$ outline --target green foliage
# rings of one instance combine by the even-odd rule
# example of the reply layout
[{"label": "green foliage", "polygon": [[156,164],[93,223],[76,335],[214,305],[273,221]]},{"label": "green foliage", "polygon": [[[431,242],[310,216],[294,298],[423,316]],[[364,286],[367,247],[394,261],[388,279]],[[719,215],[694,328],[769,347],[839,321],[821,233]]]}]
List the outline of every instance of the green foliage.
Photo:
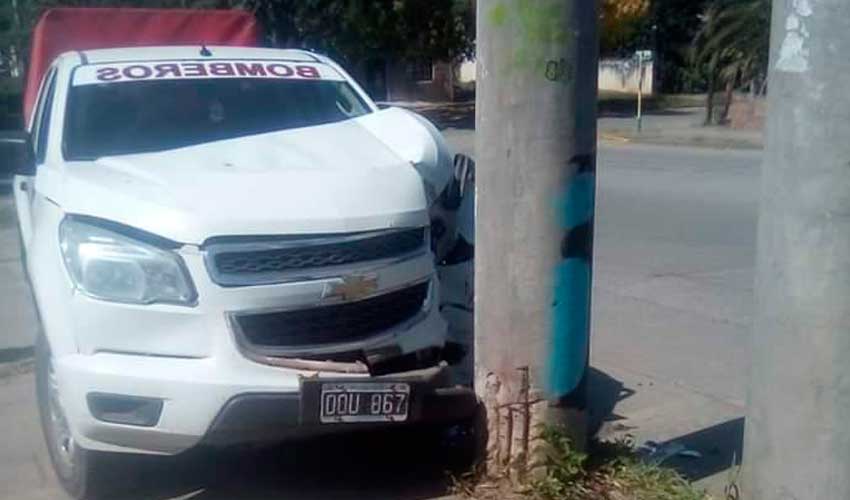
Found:
[{"label": "green foliage", "polygon": [[694,37],[692,57],[692,67],[707,73],[707,92],[705,125],[715,123],[715,105],[714,94],[719,83],[725,85],[727,99],[722,113],[717,119],[717,123],[726,123],[734,89],[742,84],[749,84],[753,90],[758,82],[766,82],[769,52],[771,0],[714,0],[706,9],[702,17],[702,26]]},{"label": "green foliage", "polygon": [[535,495],[543,499],[564,499],[579,498],[575,495],[580,494],[581,485],[586,479],[587,473],[585,467],[588,456],[574,449],[565,433],[556,428],[550,427],[543,430],[542,437],[546,444],[544,455],[544,461],[546,469],[545,476],[534,481],[532,488]]},{"label": "green foliage", "polygon": [[546,474],[532,483],[529,493],[532,498],[544,500],[711,500],[704,492],[699,491],[674,470],[646,463],[636,456],[631,447],[623,443],[597,443],[589,454],[580,453],[573,448],[564,432],[556,428],[546,428],[542,434],[547,446],[545,457]]},{"label": "green foliage", "polygon": [[692,42],[701,25],[701,17],[708,0],[654,0],[651,9],[651,15],[655,28],[655,34],[659,71],[659,85],[662,91],[667,93],[696,92],[705,90],[705,79],[689,70]]},{"label": "green foliage", "polygon": [[[27,37],[40,14],[47,8],[59,6],[91,7],[242,8],[253,12],[266,28],[269,43],[274,46],[307,48],[325,53],[344,62],[353,64],[375,57],[404,59],[420,57],[447,60],[473,54],[475,28],[473,0],[16,0],[17,9],[11,8],[15,4],[9,0],[3,0],[0,10],[0,52],[6,46],[16,44],[23,55],[27,53]],[[18,15],[20,28],[16,28],[13,22],[13,12]]]},{"label": "green foliage", "polygon": [[718,73],[722,80],[736,82],[766,77],[769,53],[771,5],[770,0],[716,0],[705,10],[702,27],[695,36],[694,64],[698,66],[707,66]]},{"label": "green foliage", "polygon": [[[704,90],[706,85],[705,75],[699,71],[693,71],[690,64],[693,38],[701,27],[701,16],[709,0],[650,0],[648,8],[638,14],[625,15],[621,12],[627,8],[618,0],[604,0],[601,4],[601,55],[609,57],[631,57],[635,50],[651,49],[656,51],[656,73],[660,90],[667,93],[696,92]],[[630,0],[629,4],[635,4],[634,0]]]},{"label": "green foliage", "polygon": [[612,56],[617,57],[630,57],[637,50],[652,48],[653,20],[650,15],[650,0],[602,0],[599,5],[600,11],[600,54],[604,57]]},{"label": "green foliage", "polygon": [[690,483],[673,470],[644,463],[633,457],[622,457],[606,467],[608,484],[619,485],[621,489],[636,500],[706,500],[707,495],[691,486]]},{"label": "green foliage", "polygon": [[448,60],[471,54],[474,40],[474,13],[471,0],[246,0],[246,6],[254,12],[265,26],[272,45],[309,48],[329,55],[346,63],[353,64],[375,57],[402,59],[420,57]]}]

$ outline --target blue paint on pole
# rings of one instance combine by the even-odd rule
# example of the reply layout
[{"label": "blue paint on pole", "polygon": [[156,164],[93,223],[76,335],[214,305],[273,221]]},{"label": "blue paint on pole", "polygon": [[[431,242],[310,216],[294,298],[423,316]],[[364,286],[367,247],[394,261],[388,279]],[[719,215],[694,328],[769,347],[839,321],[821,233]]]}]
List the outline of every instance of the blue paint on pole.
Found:
[{"label": "blue paint on pole", "polygon": [[547,388],[550,398],[559,399],[567,396],[578,388],[585,373],[588,363],[590,320],[590,306],[592,275],[592,253],[593,221],[595,201],[595,157],[589,156],[573,160],[579,170],[556,202],[564,234],[561,244],[561,259],[554,271],[554,295],[551,339],[548,353]]},{"label": "blue paint on pole", "polygon": [[565,259],[557,268],[555,293],[558,298],[554,308],[553,327],[549,364],[549,391],[556,398],[566,396],[577,388],[583,376],[587,362],[590,296],[587,291],[591,282],[591,270],[587,262],[582,259]]},{"label": "blue paint on pole", "polygon": [[573,178],[566,191],[559,201],[559,205],[563,229],[570,231],[582,225],[592,221],[594,213],[595,187],[595,176],[593,172],[579,173]]}]

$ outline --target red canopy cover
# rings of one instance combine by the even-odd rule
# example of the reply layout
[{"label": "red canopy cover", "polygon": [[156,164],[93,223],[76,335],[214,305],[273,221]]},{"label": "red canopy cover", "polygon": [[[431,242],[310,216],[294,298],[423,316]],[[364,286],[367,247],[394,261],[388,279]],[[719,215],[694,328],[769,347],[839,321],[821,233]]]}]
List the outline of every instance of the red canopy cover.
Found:
[{"label": "red canopy cover", "polygon": [[66,51],[121,47],[205,44],[209,45],[256,46],[260,36],[260,28],[254,17],[248,12],[237,10],[203,10],[104,8],[54,8],[46,11],[39,20],[32,34],[31,52],[24,94],[24,116],[28,124],[41,80],[55,57]]}]

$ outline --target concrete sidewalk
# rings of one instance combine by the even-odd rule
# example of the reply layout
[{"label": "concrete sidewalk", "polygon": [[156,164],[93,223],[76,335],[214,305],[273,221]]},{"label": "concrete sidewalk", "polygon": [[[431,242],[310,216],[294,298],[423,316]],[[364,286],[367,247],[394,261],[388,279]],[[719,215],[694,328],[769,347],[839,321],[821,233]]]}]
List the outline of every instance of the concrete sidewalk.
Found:
[{"label": "concrete sidewalk", "polygon": [[[601,105],[598,122],[599,140],[610,143],[642,143],[664,145],[702,147],[721,149],[750,149],[757,150],[763,148],[763,131],[734,129],[724,126],[703,126],[704,108],[698,107],[676,108],[653,110],[644,115],[641,132],[637,132],[636,120],[632,108],[621,107],[615,112]],[[409,102],[382,103],[386,106],[396,106],[413,110],[427,117],[440,129],[454,129],[460,131],[473,131],[475,126],[475,102],[443,103]]]},{"label": "concrete sidewalk", "polygon": [[13,361],[20,356],[26,356],[34,341],[36,330],[36,317],[29,292],[24,283],[24,278],[20,258],[15,209],[11,195],[0,191],[0,320],[0,362]]},{"label": "concrete sidewalk", "polygon": [[642,121],[642,130],[638,132],[635,116],[610,116],[600,115],[598,122],[599,138],[603,141],[659,144],[681,146],[707,147],[725,149],[763,149],[763,133],[759,130],[748,130],[734,129],[724,126],[703,126],[704,108],[682,108],[671,110],[664,110],[645,115]]}]

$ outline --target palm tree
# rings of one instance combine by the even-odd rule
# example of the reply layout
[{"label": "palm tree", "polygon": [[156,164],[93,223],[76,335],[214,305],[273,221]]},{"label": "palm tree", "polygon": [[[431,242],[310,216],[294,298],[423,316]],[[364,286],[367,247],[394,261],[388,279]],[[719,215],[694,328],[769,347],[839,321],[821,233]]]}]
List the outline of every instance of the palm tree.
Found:
[{"label": "palm tree", "polygon": [[706,68],[708,73],[708,89],[706,101],[706,125],[714,122],[714,98],[718,82],[725,82],[726,94],[726,104],[720,122],[726,120],[735,88],[742,83],[749,83],[754,90],[758,81],[766,82],[769,52],[771,0],[716,0],[707,8],[703,18],[703,25],[694,38],[694,61],[698,66]]}]

